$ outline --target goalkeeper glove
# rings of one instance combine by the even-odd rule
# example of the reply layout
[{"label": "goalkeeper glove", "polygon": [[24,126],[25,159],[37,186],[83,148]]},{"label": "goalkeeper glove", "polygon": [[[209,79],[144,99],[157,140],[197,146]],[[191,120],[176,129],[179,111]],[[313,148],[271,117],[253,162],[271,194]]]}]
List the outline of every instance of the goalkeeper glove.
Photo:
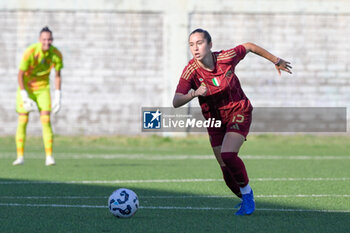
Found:
[{"label": "goalkeeper glove", "polygon": [[36,104],[33,100],[29,98],[27,91],[23,89],[23,90],[20,91],[22,97],[23,105],[24,109],[29,112],[35,111],[37,108]]},{"label": "goalkeeper glove", "polygon": [[61,106],[60,102],[61,104],[61,91],[59,90],[55,90],[55,96],[52,106],[52,112],[55,113],[55,114],[59,112]]}]

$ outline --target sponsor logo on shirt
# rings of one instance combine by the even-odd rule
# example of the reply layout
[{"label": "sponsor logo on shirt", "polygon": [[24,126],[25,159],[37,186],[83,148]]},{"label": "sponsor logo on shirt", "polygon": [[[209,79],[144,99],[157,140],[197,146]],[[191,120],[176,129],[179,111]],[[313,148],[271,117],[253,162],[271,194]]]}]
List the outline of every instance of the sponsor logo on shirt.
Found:
[{"label": "sponsor logo on shirt", "polygon": [[232,76],[232,71],[230,70],[229,69],[225,75],[226,78],[230,78],[231,74]]}]

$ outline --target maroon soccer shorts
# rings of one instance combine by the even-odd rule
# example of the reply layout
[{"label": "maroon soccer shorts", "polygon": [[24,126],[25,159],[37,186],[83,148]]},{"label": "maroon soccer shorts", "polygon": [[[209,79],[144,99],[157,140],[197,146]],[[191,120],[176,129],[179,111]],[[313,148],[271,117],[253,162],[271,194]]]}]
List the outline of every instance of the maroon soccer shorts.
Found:
[{"label": "maroon soccer shorts", "polygon": [[222,117],[222,124],[220,128],[208,127],[207,130],[209,135],[210,141],[212,147],[221,146],[224,137],[227,132],[235,132],[240,134],[246,138],[249,132],[250,127],[252,119],[252,111],[249,111],[245,112],[233,112],[229,114],[225,113],[224,115],[220,114]]}]

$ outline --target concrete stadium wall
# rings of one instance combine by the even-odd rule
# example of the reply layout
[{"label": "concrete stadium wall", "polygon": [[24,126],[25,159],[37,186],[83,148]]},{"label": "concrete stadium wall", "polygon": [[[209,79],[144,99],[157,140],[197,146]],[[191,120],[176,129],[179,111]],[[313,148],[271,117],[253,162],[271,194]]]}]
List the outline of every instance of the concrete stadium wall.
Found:
[{"label": "concrete stadium wall", "polygon": [[[198,27],[207,29],[213,37],[214,50],[226,49],[248,41],[258,44],[275,54],[291,62],[293,66],[293,75],[284,74],[280,78],[271,63],[250,53],[235,69],[246,93],[256,107],[272,106],[321,107],[350,107],[350,44],[348,40],[350,36],[350,3],[346,1],[333,1],[317,0],[303,1],[290,0],[282,2],[273,0],[225,1],[218,0],[144,1],[108,1],[42,1],[0,0],[0,135],[10,135],[15,133],[17,122],[17,115],[15,111],[15,94],[17,86],[17,68],[23,52],[28,45],[37,41],[39,29],[47,25],[54,31],[54,43],[63,53],[65,66],[62,72],[63,82],[62,108],[59,114],[53,116],[53,125],[55,133],[64,135],[73,134],[97,135],[110,134],[140,134],[141,106],[171,106],[171,101],[179,78],[183,69],[190,57],[187,44],[188,33]],[[41,129],[38,113],[32,113],[28,127],[28,134],[41,134]]]}]

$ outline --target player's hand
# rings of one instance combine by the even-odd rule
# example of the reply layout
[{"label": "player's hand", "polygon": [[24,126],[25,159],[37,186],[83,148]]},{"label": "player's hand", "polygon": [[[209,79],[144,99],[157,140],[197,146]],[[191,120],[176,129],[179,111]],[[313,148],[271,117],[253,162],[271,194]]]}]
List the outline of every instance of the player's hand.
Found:
[{"label": "player's hand", "polygon": [[288,73],[292,74],[291,70],[289,70],[293,68],[290,66],[290,62],[288,62],[280,58],[279,58],[278,62],[275,65],[275,66],[277,70],[279,75],[281,75],[281,70],[282,70]]},{"label": "player's hand", "polygon": [[194,97],[203,96],[205,96],[207,92],[207,87],[205,85],[201,85],[195,92],[194,90]]},{"label": "player's hand", "polygon": [[22,98],[23,103],[23,107],[26,111],[31,112],[36,110],[37,109],[37,105],[36,104],[33,100],[29,98],[27,91],[23,89],[23,90],[20,91]]},{"label": "player's hand", "polygon": [[55,114],[59,112],[61,105],[61,91],[59,90],[55,90],[55,96],[52,106],[52,112]]}]

